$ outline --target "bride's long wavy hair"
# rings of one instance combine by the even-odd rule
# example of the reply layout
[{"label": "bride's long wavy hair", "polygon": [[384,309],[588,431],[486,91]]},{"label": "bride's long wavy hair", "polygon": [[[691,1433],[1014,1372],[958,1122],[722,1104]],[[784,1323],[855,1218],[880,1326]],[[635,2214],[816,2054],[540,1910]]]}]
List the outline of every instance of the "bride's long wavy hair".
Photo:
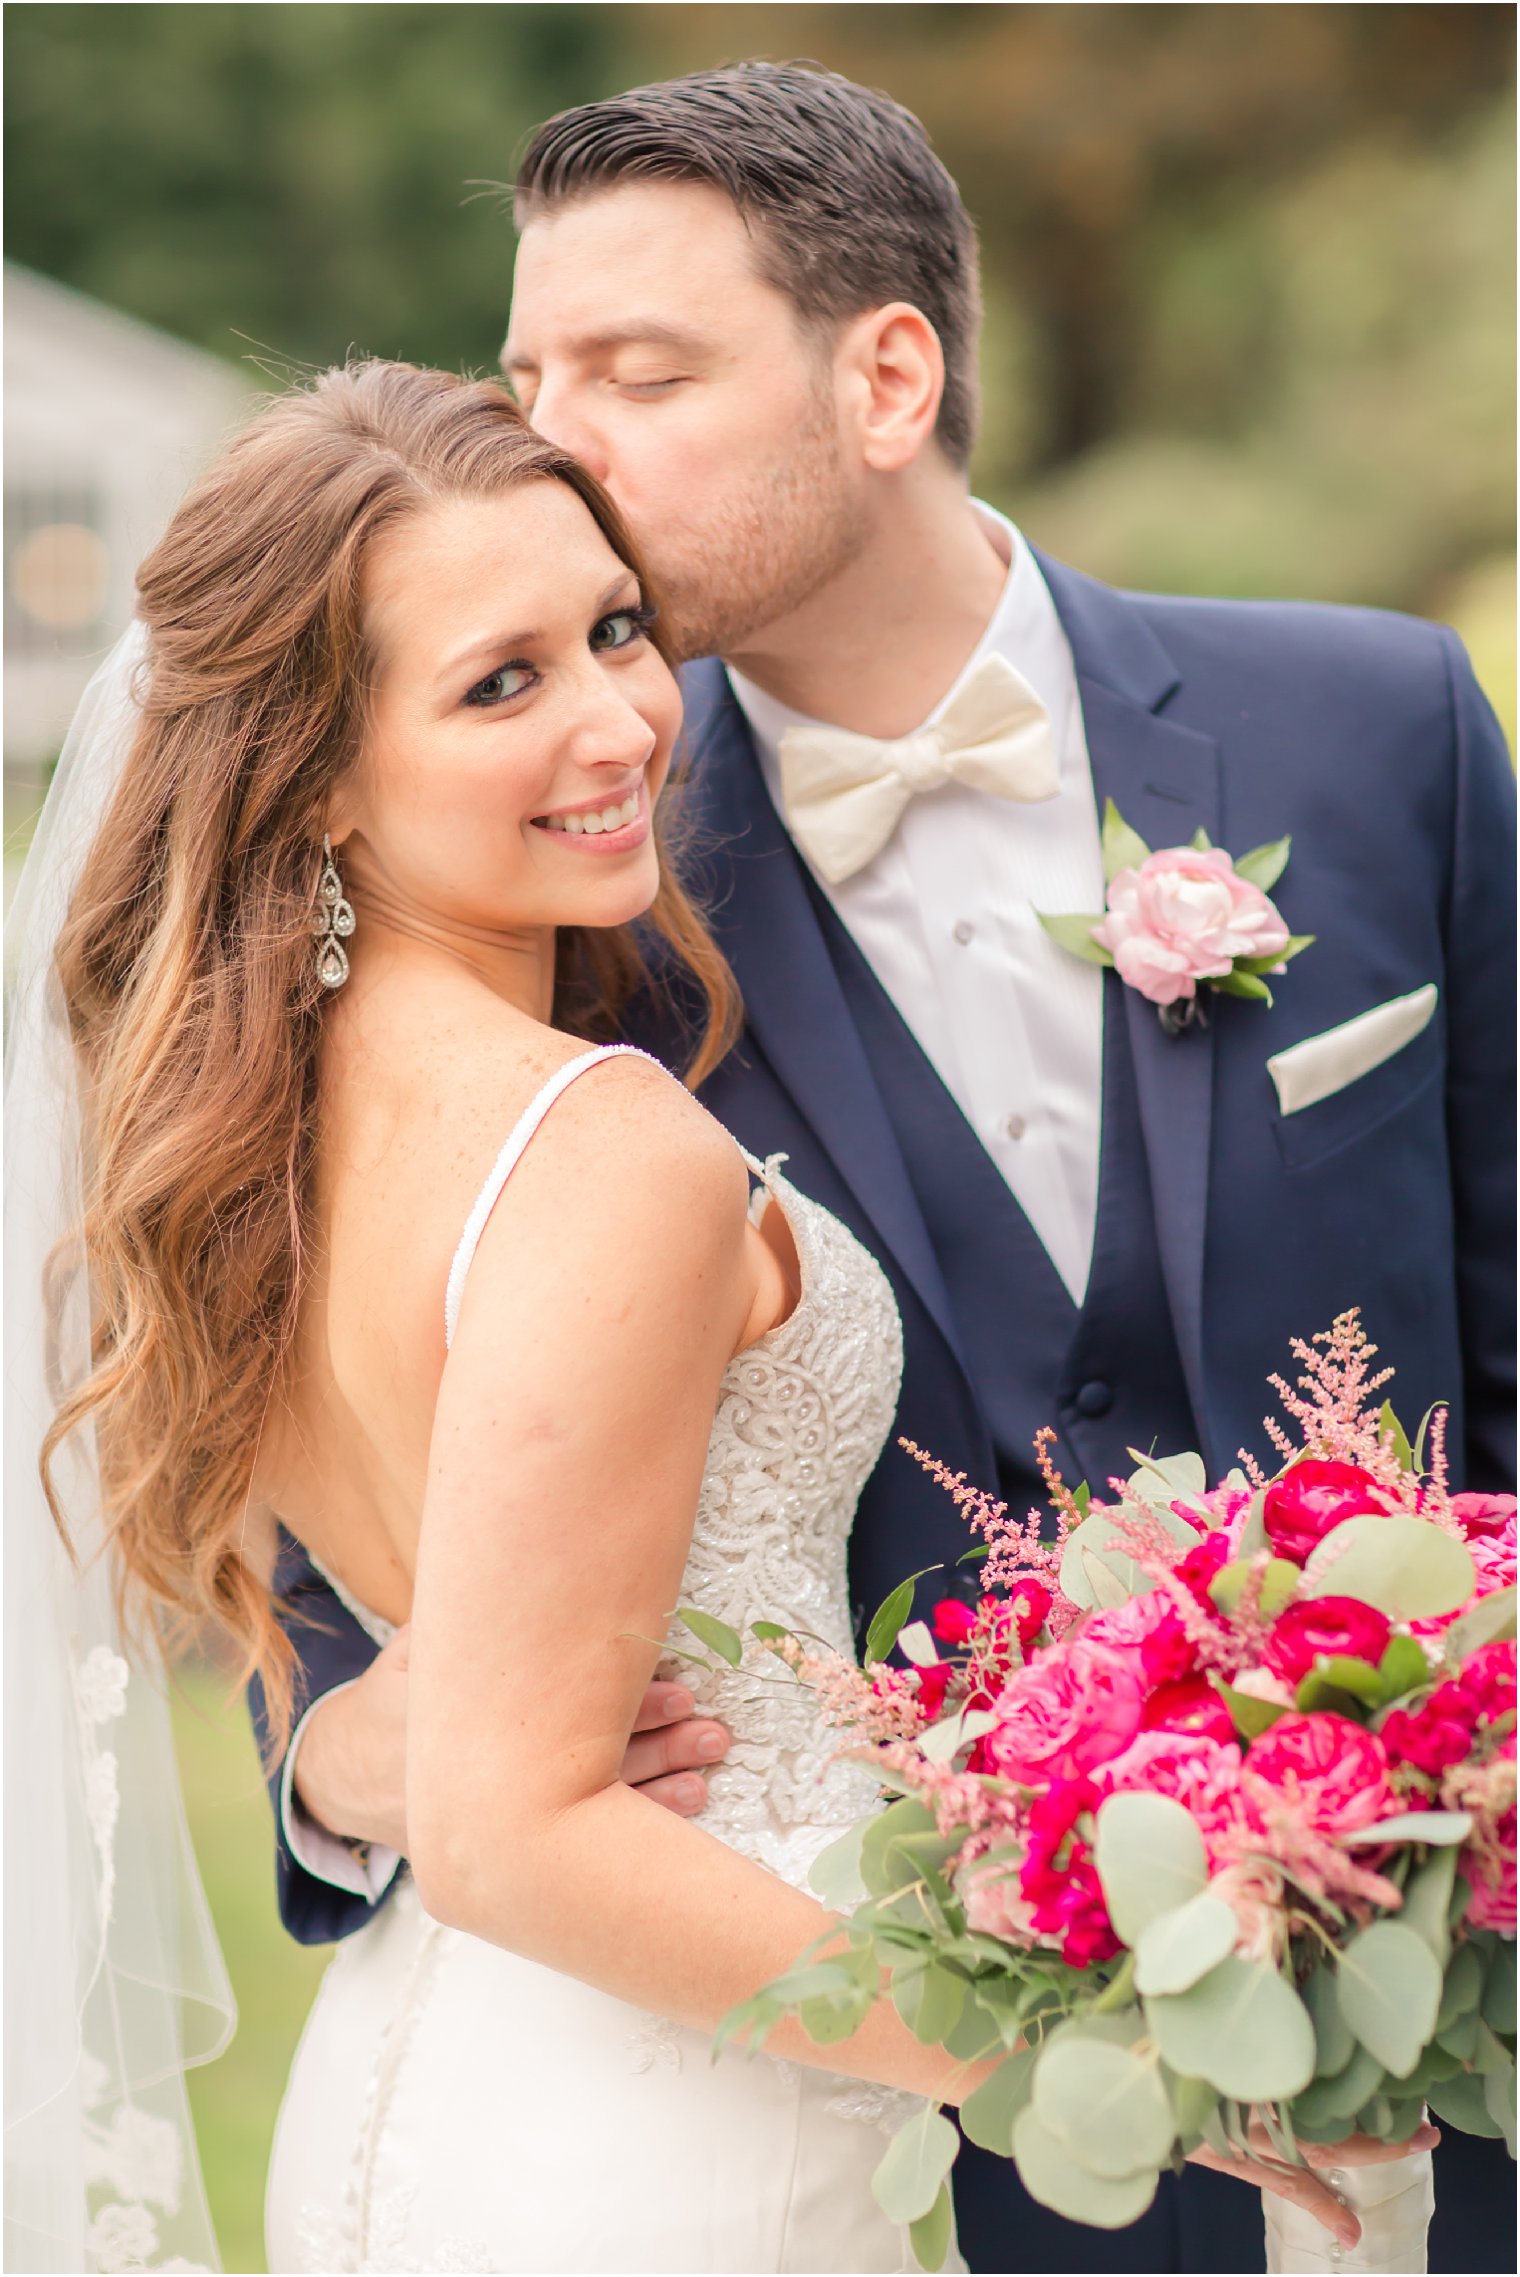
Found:
[{"label": "bride's long wavy hair", "polygon": [[[57,961],[87,1100],[85,1220],[72,1253],[89,1271],[93,1370],[63,1394],[42,1457],[55,1518],[65,1526],[50,1474],[55,1450],[82,1424],[95,1428],[106,1535],[116,1553],[125,1605],[171,1626],[215,1623],[263,1683],[276,1745],[290,1728],[295,1660],[266,1586],[239,1552],[258,1441],[303,1292],[324,991],[316,977],[312,923],[325,817],[334,788],[361,748],[370,662],[361,598],[366,558],[376,537],[440,497],[500,494],[532,480],[557,480],[576,492],[621,560],[643,575],[627,530],[598,482],[572,458],[532,432],[503,386],[374,360],[332,371],[266,407],[191,491],[138,574],[139,612],[150,634],[137,737],[70,904]],[[692,1007],[692,1085],[721,1059],[738,1029],[738,996],[724,959],[666,861],[657,897],[639,927],[561,932],[557,950],[556,1019],[591,1038],[614,1034],[622,1007],[653,970]]]}]

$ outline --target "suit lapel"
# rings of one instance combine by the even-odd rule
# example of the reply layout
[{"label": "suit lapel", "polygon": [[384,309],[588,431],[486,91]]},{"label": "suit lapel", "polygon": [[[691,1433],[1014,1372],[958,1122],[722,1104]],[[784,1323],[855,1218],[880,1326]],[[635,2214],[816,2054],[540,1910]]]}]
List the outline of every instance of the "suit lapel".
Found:
[{"label": "suit lapel", "polygon": [[[1098,811],[1109,797],[1152,849],[1184,844],[1201,825],[1217,841],[1220,811],[1219,751],[1212,738],[1157,716],[1157,707],[1179,685],[1175,666],[1138,611],[1120,595],[1041,557],[1040,563],[1073,650]],[[1117,995],[1128,1024],[1162,1268],[1194,1417],[1206,1439],[1209,1426],[1202,1311],[1212,1120],[1216,1021],[1237,1009],[1226,1000],[1208,999],[1209,1024],[1172,1039],[1162,1031],[1155,1006],[1117,981],[1110,983],[1110,1012]]]},{"label": "suit lapel", "polygon": [[747,1028],[882,1240],[911,1282],[954,1351],[959,1349],[948,1297],[897,1142],[829,955],[802,865],[765,788],[746,723],[719,667],[703,664],[682,675],[688,705],[687,806],[699,877],[704,849],[722,850],[726,890],[711,910],[711,921],[744,997]]}]

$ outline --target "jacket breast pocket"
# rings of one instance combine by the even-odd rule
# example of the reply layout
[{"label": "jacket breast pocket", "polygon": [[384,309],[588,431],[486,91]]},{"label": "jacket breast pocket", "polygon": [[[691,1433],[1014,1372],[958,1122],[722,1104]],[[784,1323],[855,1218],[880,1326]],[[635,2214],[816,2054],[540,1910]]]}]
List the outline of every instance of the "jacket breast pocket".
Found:
[{"label": "jacket breast pocket", "polygon": [[1414,1105],[1441,1078],[1444,1062],[1444,1020],[1437,1017],[1407,1044],[1377,1066],[1325,1098],[1292,1114],[1279,1114],[1275,1120],[1275,1136],[1285,1165],[1292,1170],[1305,1169],[1346,1147],[1366,1139]]}]

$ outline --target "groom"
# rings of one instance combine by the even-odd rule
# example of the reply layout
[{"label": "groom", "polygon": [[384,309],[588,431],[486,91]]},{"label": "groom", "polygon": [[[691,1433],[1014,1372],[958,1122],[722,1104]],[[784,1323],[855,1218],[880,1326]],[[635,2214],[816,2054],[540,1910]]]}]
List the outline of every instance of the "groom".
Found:
[{"label": "groom", "polygon": [[[1107,1479],[1134,1444],[1200,1448],[1215,1472],[1252,1447],[1290,1343],[1359,1304],[1411,1418],[1447,1399],[1459,1485],[1513,1486],[1512,778],[1501,735],[1450,632],[1373,612],[1124,596],[1035,553],[1011,524],[966,494],[976,421],[977,259],[972,223],[916,121],[884,97],[802,67],[744,64],[570,111],[535,135],[517,182],[521,241],[505,364],[535,425],[586,461],[626,511],[684,654],[690,759],[684,844],[748,1007],[743,1040],[701,1094],[723,1123],[851,1225],[892,1275],[907,1340],[899,1429],[1021,1507],[1040,1498],[1030,1441],[1050,1422],[1069,1478]],[[380,1658],[291,1544],[281,1579],[319,1626],[291,1625],[311,1709],[276,1785],[284,1919],[306,1942],[346,1935],[383,1899],[403,1836],[404,1650]],[[1143,994],[1059,948],[1034,913],[1097,910],[1104,896],[1098,820],[1107,799],[1153,848],[1184,846],[1200,828],[1233,853],[1292,834],[1291,858],[1273,896],[1292,931],[1315,936],[1263,1002],[1210,997],[1207,1021],[1170,1035]],[[1260,2269],[1260,2231],[1234,2184],[1192,2169],[1129,2231],[1083,2231],[1031,2204],[1006,2166],[968,2148],[956,2173],[961,2242],[973,2269]],[[867,1612],[903,1574],[964,1550],[964,1528],[940,1492],[893,1446],[863,1495],[851,1553],[854,1599]],[[1502,2147],[1449,2137],[1439,2154],[1433,2269],[1514,2265]],[[634,1743],[627,1776],[691,1770],[722,1734],[677,1724]],[[681,1043],[636,1009],[629,1033],[680,1064]]]}]

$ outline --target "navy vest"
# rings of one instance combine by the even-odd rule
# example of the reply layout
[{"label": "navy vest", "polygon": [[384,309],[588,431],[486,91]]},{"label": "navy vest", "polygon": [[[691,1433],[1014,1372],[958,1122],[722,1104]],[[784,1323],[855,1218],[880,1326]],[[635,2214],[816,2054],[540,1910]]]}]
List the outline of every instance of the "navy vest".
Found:
[{"label": "navy vest", "polygon": [[1198,1444],[1162,1274],[1126,1017],[1116,976],[1105,976],[1100,1179],[1093,1259],[1084,1303],[1078,1309],[1024,1212],[844,926],[818,893],[820,926],[883,1100],[946,1285],[965,1367],[994,1440],[998,1469],[997,1492],[1016,1509],[1045,1499],[1031,1443],[1047,1423],[1060,1434],[1055,1456],[1070,1485],[1086,1479],[1099,1496],[1108,1477],[1132,1470],[1128,1447],[1169,1454]]}]

